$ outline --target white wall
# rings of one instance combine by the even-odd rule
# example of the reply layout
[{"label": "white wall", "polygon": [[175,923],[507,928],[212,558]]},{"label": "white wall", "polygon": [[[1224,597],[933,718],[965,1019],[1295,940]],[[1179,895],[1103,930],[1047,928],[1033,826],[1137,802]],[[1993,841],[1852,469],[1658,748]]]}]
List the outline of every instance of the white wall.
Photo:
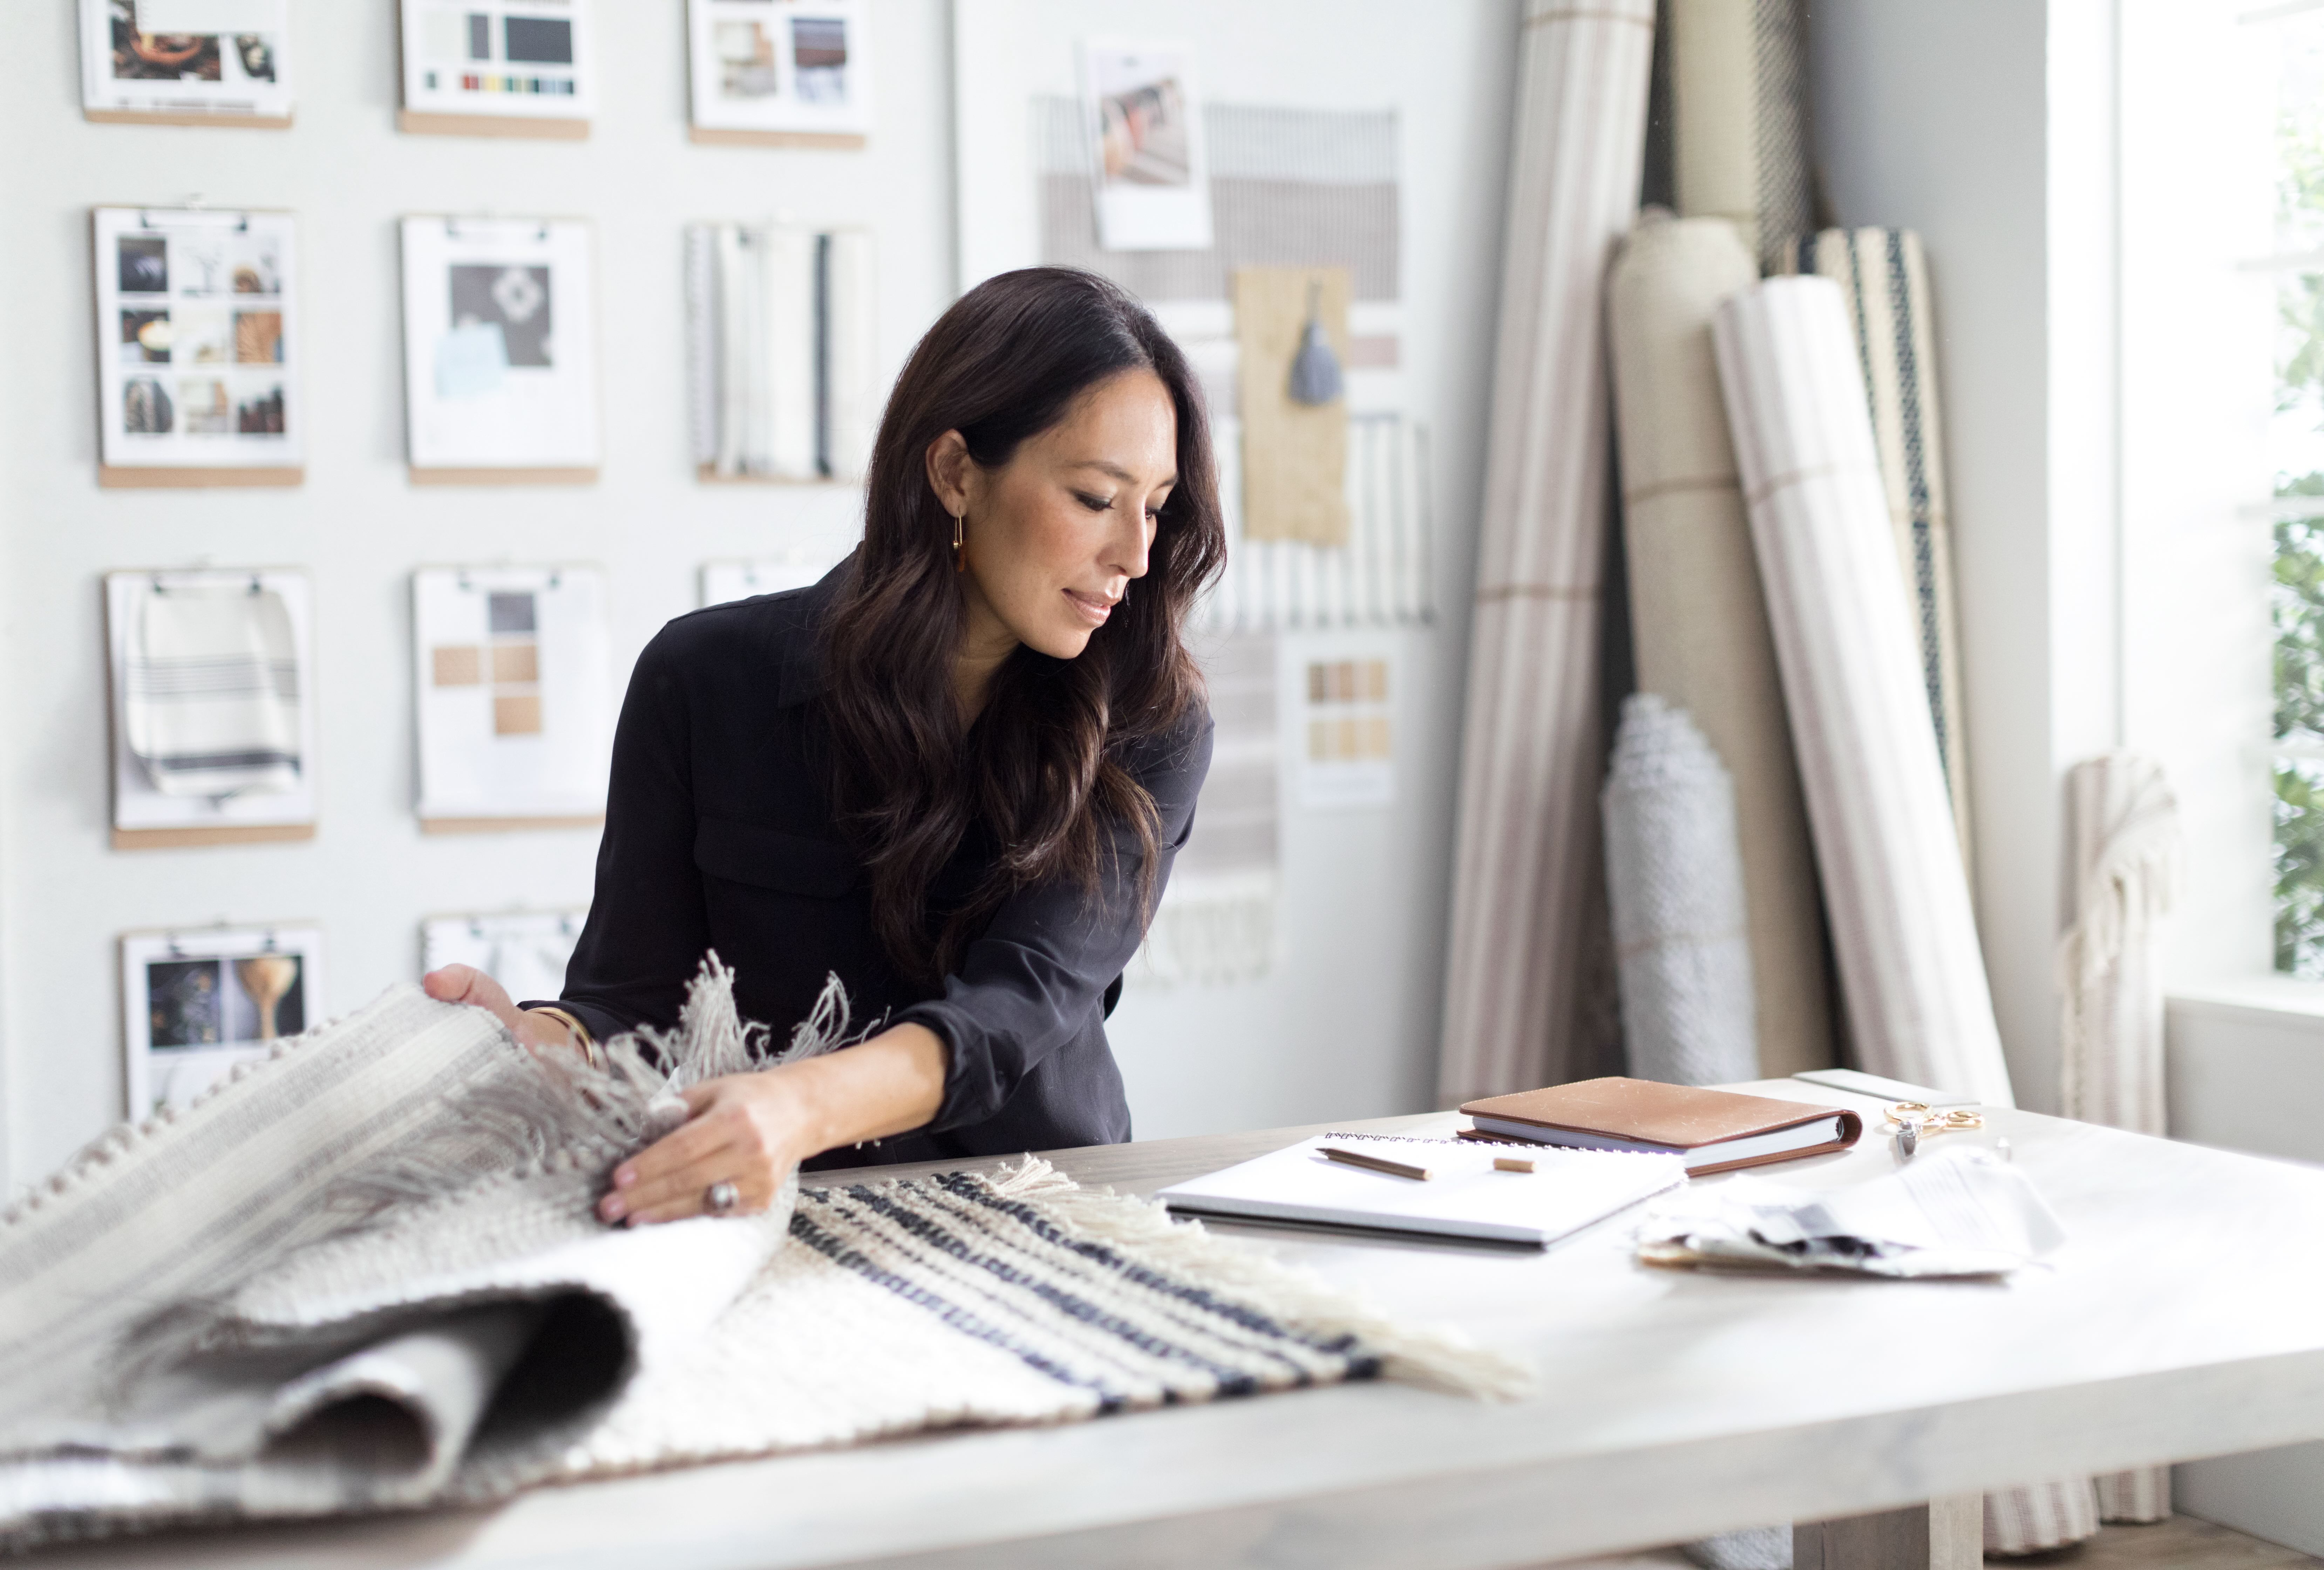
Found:
[{"label": "white wall", "polygon": [[[585,901],[590,893],[594,833],[420,836],[413,816],[407,574],[420,562],[587,559],[611,567],[618,669],[667,618],[693,607],[699,563],[767,548],[810,528],[853,531],[851,491],[697,485],[686,458],[680,232],[688,219],[769,216],[873,225],[879,236],[881,350],[891,367],[951,296],[947,34],[943,0],[884,0],[876,9],[880,128],[860,156],[688,146],[681,7],[599,4],[604,109],[587,142],[398,135],[393,5],[294,6],[305,88],[290,132],[92,125],[80,120],[71,5],[21,7],[14,38],[27,70],[0,105],[10,203],[4,253],[15,374],[0,382],[8,481],[0,636],[10,670],[0,800],[0,1024],[5,1032],[10,1169],[19,1181],[42,1171],[121,1113],[115,934],[139,926],[313,917],[326,925],[329,1010],[345,1011],[417,971],[418,923],[426,913]],[[185,564],[205,556],[221,564],[301,564],[312,570],[319,605],[320,829],[311,844],[124,853],[108,850],[98,574],[114,567]],[[96,486],[88,207],[100,203],[172,204],[198,191],[208,205],[284,207],[299,214],[309,419],[307,483],[286,491],[99,491]],[[413,490],[404,479],[396,216],[434,211],[586,216],[596,223],[605,445],[601,483],[581,488]]]},{"label": "white wall", "polygon": [[[429,913],[586,900],[595,837],[583,832],[423,838],[413,822],[407,574],[421,562],[577,559],[612,568],[618,664],[695,599],[698,564],[853,527],[852,492],[696,484],[686,460],[679,230],[687,219],[768,216],[872,225],[880,243],[881,353],[891,369],[953,292],[950,28],[944,0],[881,0],[877,133],[863,155],[693,147],[687,142],[681,6],[597,4],[605,107],[584,144],[398,135],[392,5],[296,6],[305,92],[289,133],[87,125],[79,117],[71,6],[27,7],[11,41],[28,69],[0,106],[12,205],[0,259],[18,373],[0,381],[0,476],[7,500],[0,637],[9,666],[0,786],[0,1156],[16,1181],[42,1172],[121,1112],[115,936],[125,929],[213,922],[318,918],[328,940],[328,1010],[344,1012],[417,970],[418,922]],[[1203,41],[1213,94],[1242,101],[1398,107],[1405,119],[1407,368],[1435,437],[1442,621],[1402,635],[1399,802],[1391,811],[1286,818],[1286,961],[1273,978],[1240,987],[1130,994],[1115,1032],[1141,1134],[1389,1113],[1425,1106],[1433,1068],[1461,680],[1516,35],[1515,0],[1476,0],[1415,22],[1388,0],[1281,0],[1257,49],[1242,7],[1150,8],[1151,25]],[[108,849],[98,575],[109,568],[189,563],[305,565],[320,601],[321,830],[310,844],[117,854]],[[198,191],[208,205],[286,207],[300,215],[309,419],[308,482],[294,491],[98,491],[95,477],[88,207],[97,203],[172,203]],[[395,217],[414,210],[585,216],[596,222],[606,449],[594,488],[412,490],[404,479]]]}]

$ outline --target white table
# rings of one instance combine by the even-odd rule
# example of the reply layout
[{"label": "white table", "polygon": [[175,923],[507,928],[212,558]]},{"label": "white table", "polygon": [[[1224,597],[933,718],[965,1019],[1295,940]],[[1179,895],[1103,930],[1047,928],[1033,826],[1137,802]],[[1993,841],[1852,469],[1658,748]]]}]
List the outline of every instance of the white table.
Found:
[{"label": "white table", "polygon": [[[1047,1429],[969,1433],[538,1492],[488,1511],[159,1538],[55,1550],[30,1562],[63,1566],[543,1566],[665,1570],[861,1565],[1029,1569],[1176,1565],[1440,1570],[1514,1565],[1681,1540],[1744,1526],[1856,1517],[1940,1501],[1930,1515],[1879,1518],[1803,1539],[1803,1565],[1960,1563],[1978,1490],[2324,1437],[2324,1172],[2021,1113],[1997,1112],[1973,1141],[2006,1137],[2070,1230],[2053,1265],[1998,1284],[1764,1278],[1646,1269],[1633,1262],[1619,1218],[1543,1254],[1248,1232],[1411,1319],[1449,1323],[1539,1363],[1538,1393],[1495,1407],[1379,1382],[1153,1412]],[[1083,1180],[1139,1193],[1316,1132],[1279,1130],[1059,1152],[1056,1164]],[[1888,1143],[1869,1135],[1857,1151],[1760,1171],[1801,1184],[1848,1183],[1890,1169]],[[1870,1100],[1777,1080],[1746,1089],[1877,1110]],[[1457,1121],[1434,1115],[1354,1125],[1423,1133]]]}]

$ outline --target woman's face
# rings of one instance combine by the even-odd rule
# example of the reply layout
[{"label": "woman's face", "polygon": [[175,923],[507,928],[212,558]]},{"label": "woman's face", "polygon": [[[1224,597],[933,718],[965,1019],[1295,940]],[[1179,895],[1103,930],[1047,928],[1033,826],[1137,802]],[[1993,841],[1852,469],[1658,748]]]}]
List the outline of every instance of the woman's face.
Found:
[{"label": "woman's face", "polygon": [[1148,369],[1118,374],[1084,392],[1059,424],[1021,444],[1008,464],[987,471],[968,460],[964,447],[949,464],[946,450],[961,441],[951,432],[930,453],[931,477],[950,511],[964,514],[971,643],[1010,639],[1060,659],[1077,657],[1137,577],[1146,574],[1158,513],[1177,479],[1176,409],[1163,381]]}]

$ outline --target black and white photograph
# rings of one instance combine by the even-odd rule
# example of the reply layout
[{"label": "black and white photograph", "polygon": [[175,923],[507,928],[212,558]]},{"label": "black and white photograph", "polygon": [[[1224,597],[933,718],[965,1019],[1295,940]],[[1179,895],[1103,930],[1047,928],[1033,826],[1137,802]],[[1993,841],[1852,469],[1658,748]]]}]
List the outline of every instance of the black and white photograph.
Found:
[{"label": "black and white photograph", "polygon": [[290,124],[293,106],[287,58],[290,0],[77,0],[81,43],[84,116],[93,121],[213,124],[278,128]]},{"label": "black and white photograph", "polygon": [[489,325],[499,329],[506,365],[512,367],[546,367],[553,364],[551,272],[548,267],[460,264],[448,268],[450,311],[455,330]]},{"label": "black and white photograph", "polygon": [[124,294],[168,293],[170,283],[166,240],[156,235],[123,236],[117,243],[119,290]]},{"label": "black and white photograph", "polygon": [[267,1054],[277,1042],[300,1033],[315,1022],[320,994],[321,932],[309,924],[129,933],[120,939],[127,1113],[136,1119],[166,1107],[182,1111],[241,1063]]}]

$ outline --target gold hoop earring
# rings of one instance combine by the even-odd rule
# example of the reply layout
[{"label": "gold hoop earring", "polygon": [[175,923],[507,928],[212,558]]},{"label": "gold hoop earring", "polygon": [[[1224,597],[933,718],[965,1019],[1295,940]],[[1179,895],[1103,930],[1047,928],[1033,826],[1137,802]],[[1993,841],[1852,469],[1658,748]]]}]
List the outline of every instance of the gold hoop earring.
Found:
[{"label": "gold hoop earring", "polygon": [[954,528],[953,537],[953,546],[955,561],[955,573],[965,572],[966,557],[964,537],[964,513],[954,515]]}]

